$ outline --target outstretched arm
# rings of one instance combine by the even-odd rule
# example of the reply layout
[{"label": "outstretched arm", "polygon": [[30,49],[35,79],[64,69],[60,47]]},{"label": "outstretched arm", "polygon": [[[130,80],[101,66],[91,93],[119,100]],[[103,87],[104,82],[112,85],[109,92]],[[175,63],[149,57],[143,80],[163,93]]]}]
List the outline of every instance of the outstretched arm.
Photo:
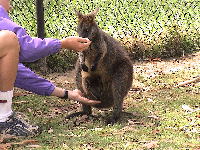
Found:
[{"label": "outstretched arm", "polygon": [[20,52],[19,61],[22,62],[33,62],[43,57],[53,54],[57,52],[62,48],[70,49],[73,50],[78,51],[82,51],[87,48],[90,44],[90,42],[87,38],[75,37],[68,37],[61,40],[53,38],[43,38],[45,39],[31,37],[26,31],[25,29],[14,22],[9,18],[8,14],[5,9],[0,6],[0,30],[7,30],[11,31],[15,33],[18,39],[20,46]]},{"label": "outstretched arm", "polygon": [[30,91],[39,95],[42,95],[47,96],[51,95],[51,94],[55,88],[55,86],[49,81],[41,77],[40,77],[28,68],[23,65],[24,64],[19,63],[18,65],[18,69],[15,83],[15,87],[17,87],[25,90]]},{"label": "outstretched arm", "polygon": [[82,95],[81,91],[77,90],[78,89],[72,90],[67,90],[67,94],[69,95],[65,95],[65,92],[66,90],[62,88],[57,87],[56,86],[54,90],[51,95],[52,96],[56,96],[62,98],[64,97],[62,96],[64,96],[72,100],[74,100],[86,105],[95,105],[100,103],[100,101],[87,99],[88,98],[83,97],[83,93]]},{"label": "outstretched arm", "polygon": [[[49,81],[37,75],[29,69],[24,66],[24,65],[20,63],[18,66],[18,68],[17,77],[15,82],[15,86],[37,94],[39,95],[50,96],[56,96],[61,98],[63,97],[65,93],[65,89],[57,87],[54,85]],[[82,96],[82,93],[78,90],[68,90],[68,94],[67,97],[72,100],[74,100],[87,105],[94,105],[99,103],[101,102],[97,101],[90,100]]]}]

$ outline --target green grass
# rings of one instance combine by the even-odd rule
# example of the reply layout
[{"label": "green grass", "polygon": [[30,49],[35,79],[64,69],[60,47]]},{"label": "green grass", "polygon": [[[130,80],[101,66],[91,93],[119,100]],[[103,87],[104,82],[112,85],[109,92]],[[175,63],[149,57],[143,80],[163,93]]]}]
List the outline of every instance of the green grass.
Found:
[{"label": "green grass", "polygon": [[[190,87],[178,88],[172,87],[176,84],[199,74],[200,70],[187,70],[176,72],[173,74],[162,74],[158,76],[149,78],[141,74],[135,77],[136,79],[152,90],[148,91],[138,92],[130,92],[125,101],[124,108],[123,119],[118,123],[113,126],[105,126],[105,119],[111,111],[100,111],[95,109],[94,113],[97,118],[77,118],[70,120],[64,120],[65,116],[77,110],[79,105],[71,101],[64,101],[54,97],[48,97],[33,95],[20,96],[15,98],[14,103],[14,109],[28,115],[31,120],[41,126],[43,130],[42,134],[35,138],[37,140],[41,150],[48,149],[99,149],[125,149],[129,150],[147,149],[147,145],[153,141],[157,142],[154,148],[160,150],[198,149],[200,139],[199,134],[200,130],[199,126],[200,120],[197,116],[199,111],[188,113],[182,109],[182,105],[188,105],[192,108],[200,107],[199,101],[200,97],[199,84]],[[78,9],[82,12],[87,13],[97,7],[101,7],[97,19],[100,27],[127,45],[128,50],[135,50],[132,44],[136,43],[136,48],[145,53],[142,57],[159,56],[159,54],[166,54],[166,50],[170,51],[176,49],[182,51],[192,49],[199,46],[199,24],[200,14],[199,10],[200,2],[193,0],[179,1],[175,0],[165,1],[154,0],[140,1],[113,1],[104,0],[102,1],[75,1],[47,0],[44,2],[45,6],[46,33],[48,37],[62,38],[71,35],[76,35],[76,17],[74,14],[74,9]],[[36,28],[35,15],[34,11],[35,7],[32,2],[24,0],[19,2],[19,0],[14,0],[13,19],[26,28],[31,35],[35,36]],[[25,145],[19,147],[15,146],[15,149],[31,149]],[[54,56],[58,62],[58,67],[63,61],[57,60],[57,56]],[[143,49],[139,44],[143,45]],[[146,51],[149,47],[150,51]]]},{"label": "green grass", "polygon": [[[55,97],[47,97],[32,95],[20,96],[19,98],[15,98],[15,109],[27,114],[31,120],[41,126],[43,130],[42,134],[37,137],[33,138],[37,140],[41,150],[46,149],[76,149],[97,149],[112,150],[125,149],[129,150],[148,149],[149,144],[150,147],[159,150],[167,150],[171,149],[175,150],[184,149],[197,149],[200,147],[199,142],[200,126],[199,128],[200,119],[197,117],[200,112],[198,111],[190,113],[182,109],[182,105],[187,105],[194,109],[199,108],[200,106],[199,100],[200,96],[199,83],[189,87],[176,88],[173,86],[177,83],[200,73],[198,69],[192,70],[170,74],[165,74],[150,78],[146,78],[145,76],[136,76],[136,79],[147,87],[151,87],[151,91],[135,92],[130,91],[124,103],[124,111],[123,116],[119,123],[112,126],[105,126],[105,118],[110,114],[111,110],[102,111],[95,109],[94,114],[96,118],[79,117],[68,120],[63,119],[66,115],[78,110],[79,105],[71,101],[64,101]],[[17,147],[15,149],[30,149],[25,146]],[[152,141],[156,143],[154,146],[151,145]],[[164,84],[168,86],[163,86]]]}]

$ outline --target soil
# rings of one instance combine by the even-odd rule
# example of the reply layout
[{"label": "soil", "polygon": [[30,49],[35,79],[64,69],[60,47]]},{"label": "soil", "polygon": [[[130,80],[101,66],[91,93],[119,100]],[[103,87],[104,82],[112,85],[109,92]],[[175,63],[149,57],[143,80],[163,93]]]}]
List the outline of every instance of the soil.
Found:
[{"label": "soil", "polygon": [[[174,58],[162,60],[158,58],[150,60],[140,61],[135,61],[133,64],[134,75],[138,75],[139,74],[145,77],[154,77],[162,73],[163,74],[169,74],[180,71],[184,70],[199,69],[200,69],[200,52],[198,52],[184,57],[178,58]],[[73,70],[66,73],[55,73],[48,76],[47,75],[47,79],[49,79],[57,85],[62,87],[72,89],[70,88],[75,88],[75,82],[74,77],[75,79],[75,74],[74,70]]]},{"label": "soil", "polygon": [[[167,74],[173,73],[176,72],[183,70],[192,69],[200,69],[200,52],[197,52],[190,55],[179,58],[172,58],[163,60],[159,58],[149,60],[139,61],[135,61],[133,64],[134,75],[139,75],[139,74],[145,77],[154,77],[162,73]],[[54,83],[57,87],[61,87],[67,89],[75,89],[75,72],[76,71],[72,70],[65,73],[56,73],[50,74],[44,77]],[[15,95],[19,96],[21,94],[22,94],[20,89],[20,94],[19,94],[18,90],[16,90]],[[24,91],[23,93],[28,93]]]}]

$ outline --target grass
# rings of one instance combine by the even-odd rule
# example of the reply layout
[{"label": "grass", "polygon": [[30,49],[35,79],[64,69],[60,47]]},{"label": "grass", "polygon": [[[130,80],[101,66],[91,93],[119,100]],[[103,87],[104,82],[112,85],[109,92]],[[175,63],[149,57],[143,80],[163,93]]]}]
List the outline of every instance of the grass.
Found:
[{"label": "grass", "polygon": [[[137,74],[136,79],[146,87],[149,91],[130,92],[124,102],[124,112],[121,121],[113,126],[106,126],[104,122],[111,111],[106,111],[94,110],[95,118],[85,117],[75,118],[71,120],[65,120],[64,117],[78,109],[79,104],[71,101],[64,101],[54,97],[45,97],[29,94],[25,96],[15,97],[14,103],[14,109],[28,115],[31,120],[41,126],[43,130],[42,134],[35,138],[38,142],[38,150],[53,149],[93,149],[100,149],[104,150],[109,149],[157,149],[163,150],[196,149],[200,148],[199,142],[200,140],[199,134],[200,130],[199,126],[200,122],[199,115],[199,111],[190,113],[182,109],[182,105],[187,105],[194,109],[200,106],[199,84],[188,87],[180,88],[173,88],[175,84],[190,78],[199,74],[200,70],[196,69],[180,71],[171,74],[163,74],[153,77],[147,77],[142,74]],[[170,51],[176,49],[182,52],[187,48],[191,51],[194,47],[198,47],[199,28],[199,3],[194,0],[179,1],[175,0],[165,1],[152,0],[144,1],[111,1],[89,1],[85,0],[84,2],[75,0],[71,1],[53,1],[45,0],[45,6],[46,12],[45,16],[46,22],[46,30],[47,37],[63,38],[69,35],[75,35],[76,21],[76,17],[74,14],[74,8],[86,13],[97,7],[101,7],[97,19],[100,27],[112,35],[126,44],[129,50],[139,49],[139,53],[144,52],[140,57],[147,56],[159,56],[159,54],[166,54],[166,50]],[[35,20],[34,5],[31,1],[22,0],[24,1],[14,0],[13,20],[25,27],[32,36],[36,36],[35,31],[36,24]],[[31,147],[15,145],[14,149],[31,149]],[[26,11],[21,9],[27,6]],[[57,59],[57,56],[54,56],[58,62],[62,62]],[[146,52],[149,47],[151,51]],[[122,6],[126,9],[121,10]],[[58,67],[62,64],[58,63]]]},{"label": "grass", "polygon": [[[199,100],[200,96],[199,83],[195,84],[192,86],[177,88],[174,87],[175,84],[195,76],[200,73],[200,69],[189,69],[191,70],[180,71],[168,74],[163,74],[153,77],[147,77],[142,74],[136,75],[136,79],[146,87],[150,87],[148,91],[137,91],[139,92],[130,91],[124,102],[124,111],[123,116],[119,123],[112,126],[105,126],[105,118],[110,114],[111,110],[105,110],[105,111],[94,109],[95,118],[86,116],[67,120],[64,119],[65,116],[73,112],[78,110],[79,104],[71,101],[64,101],[55,97],[47,97],[30,94],[24,96],[16,97],[14,101],[15,103],[15,109],[28,115],[31,120],[41,126],[43,130],[42,134],[32,139],[38,140],[39,150],[48,149],[70,149],[77,150],[82,149],[101,150],[115,150],[122,149],[131,150],[146,149],[167,150],[171,149],[175,150],[186,149],[196,149],[200,148],[199,140],[200,142],[200,126],[199,111],[189,112],[183,109],[181,105],[187,105],[194,109],[199,108],[200,106]],[[30,149],[30,147],[24,146],[14,147],[17,149]]]}]

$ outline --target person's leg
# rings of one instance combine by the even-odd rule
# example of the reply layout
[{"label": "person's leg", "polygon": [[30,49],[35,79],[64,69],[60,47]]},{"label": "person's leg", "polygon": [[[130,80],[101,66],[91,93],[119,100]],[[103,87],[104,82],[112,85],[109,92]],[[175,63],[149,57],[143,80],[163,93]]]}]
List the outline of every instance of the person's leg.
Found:
[{"label": "person's leg", "polygon": [[16,76],[17,69],[19,57],[19,45],[18,40],[16,36],[13,32],[7,31],[0,31],[0,110],[1,108],[0,115],[0,122],[4,122],[8,117],[8,116],[12,114],[11,105],[12,105],[13,89]]},{"label": "person's leg", "polygon": [[31,136],[36,135],[34,134],[38,132],[38,127],[36,126],[29,125],[27,122],[23,121],[24,116],[20,118],[20,115],[13,112],[12,109],[12,105],[13,89],[16,77],[16,75],[18,67],[19,55],[20,47],[18,41],[18,39],[14,33],[9,31],[0,31],[0,137],[2,133],[3,134],[7,134],[13,136]]},{"label": "person's leg", "polygon": [[13,89],[14,83],[16,76],[17,69],[19,57],[19,45],[18,40],[16,36],[13,32],[7,31],[0,31],[0,91],[4,92],[9,91]]}]

